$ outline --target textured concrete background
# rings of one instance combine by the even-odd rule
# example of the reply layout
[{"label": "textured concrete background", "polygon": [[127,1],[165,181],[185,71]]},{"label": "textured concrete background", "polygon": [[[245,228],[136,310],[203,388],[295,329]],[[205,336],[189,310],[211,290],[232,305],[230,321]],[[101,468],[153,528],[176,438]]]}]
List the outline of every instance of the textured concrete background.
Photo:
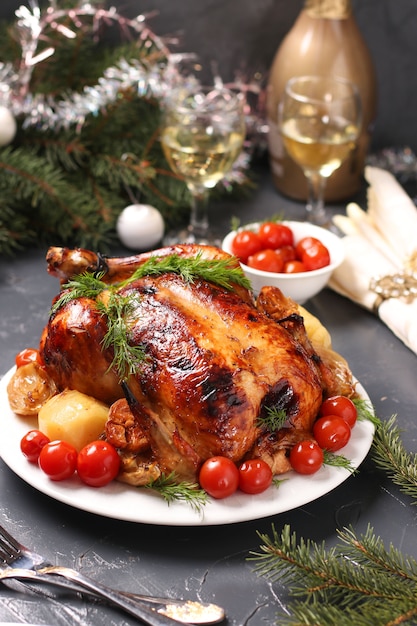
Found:
[{"label": "textured concrete background", "polygon": [[[120,0],[108,4],[131,16],[156,10],[159,14],[150,21],[150,26],[159,35],[175,34],[181,37],[181,49],[198,53],[204,62],[216,61],[225,80],[231,78],[238,68],[268,69],[281,40],[290,28],[303,5],[304,0]],[[377,72],[379,96],[379,104],[373,143],[375,149],[387,146],[410,146],[417,152],[417,124],[415,112],[417,101],[417,74],[416,70],[417,44],[417,0],[352,0],[354,14],[373,57]],[[12,18],[16,8],[25,2],[15,0],[1,0],[0,17]]]}]

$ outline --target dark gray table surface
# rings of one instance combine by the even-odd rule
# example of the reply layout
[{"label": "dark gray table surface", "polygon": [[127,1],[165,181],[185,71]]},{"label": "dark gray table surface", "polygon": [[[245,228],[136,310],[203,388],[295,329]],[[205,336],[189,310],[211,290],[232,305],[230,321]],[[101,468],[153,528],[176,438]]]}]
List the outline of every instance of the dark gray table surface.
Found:
[{"label": "dark gray table surface", "polygon": [[[278,531],[287,522],[300,536],[333,545],[337,542],[336,530],[351,523],[358,532],[365,531],[369,523],[385,542],[391,542],[405,553],[417,557],[416,511],[407,498],[378,470],[368,456],[357,475],[351,477],[331,493],[301,508],[261,520],[216,527],[176,527],[136,524],[98,516],[62,504],[39,492],[19,478],[0,460],[0,500],[1,522],[26,544],[35,548],[54,562],[77,567],[106,583],[132,591],[186,596],[216,602],[226,608],[228,626],[273,624],[277,607],[287,599],[284,589],[257,576],[248,557],[250,551],[259,549],[260,541],[257,532],[270,533],[273,523]],[[416,415],[417,398],[416,357],[373,315],[327,289],[307,303],[307,308],[319,317],[331,332],[334,347],[347,358],[354,373],[366,389],[380,417],[385,419],[396,413],[409,451],[416,451],[417,422]],[[22,252],[15,259],[0,259],[0,373],[4,374],[13,364],[16,352],[25,347],[37,345],[52,299],[58,288],[57,281],[46,274],[45,249]],[[117,610],[78,597],[58,595],[47,599],[37,595],[26,595],[2,586],[0,590],[0,622],[18,622],[62,626],[72,624],[94,625],[131,624],[136,623]],[[224,200],[212,208],[212,220],[226,233],[231,215],[239,215],[244,223],[285,209],[287,218],[302,217],[303,207],[278,196],[267,173],[259,179],[259,187],[252,197],[242,200]],[[7,430],[3,429],[0,436],[7,437]]]}]

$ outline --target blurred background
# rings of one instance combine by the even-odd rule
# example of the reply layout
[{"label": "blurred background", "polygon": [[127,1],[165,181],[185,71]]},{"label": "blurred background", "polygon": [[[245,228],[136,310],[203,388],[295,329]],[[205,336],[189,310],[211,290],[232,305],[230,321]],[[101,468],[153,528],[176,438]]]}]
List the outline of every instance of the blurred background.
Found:
[{"label": "blurred background", "polygon": [[[151,13],[155,16],[149,19],[149,25],[156,34],[178,36],[180,40],[177,50],[197,53],[205,64],[216,62],[222,77],[227,81],[239,71],[249,74],[259,70],[266,72],[282,39],[289,30],[303,5],[303,0],[208,0],[193,2],[189,0],[125,0],[106,3],[130,17],[143,13]],[[378,112],[372,146],[374,150],[387,146],[409,146],[417,151],[417,123],[415,119],[415,110],[417,102],[417,75],[415,66],[417,55],[417,2],[413,0],[352,0],[354,15],[372,55],[376,69],[378,82]],[[16,0],[3,0],[0,4],[0,18],[12,19],[15,11],[23,3]]]}]

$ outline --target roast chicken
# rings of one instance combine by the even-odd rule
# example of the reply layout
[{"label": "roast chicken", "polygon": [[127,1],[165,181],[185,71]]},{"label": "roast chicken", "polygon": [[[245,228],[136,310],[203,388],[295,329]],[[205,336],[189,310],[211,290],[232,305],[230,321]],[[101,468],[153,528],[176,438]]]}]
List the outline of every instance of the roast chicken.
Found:
[{"label": "roast chicken", "polygon": [[[65,302],[52,313],[43,333],[40,348],[46,369],[59,390],[76,389],[111,405],[105,435],[119,450],[122,460],[120,479],[135,485],[145,484],[160,475],[174,472],[179,480],[195,480],[203,460],[215,455],[223,455],[237,462],[247,458],[260,457],[267,461],[275,474],[289,470],[288,450],[296,441],[311,437],[312,426],[324,397],[341,392],[352,396],[354,386],[348,365],[330,350],[321,355],[308,338],[298,306],[273,287],[264,288],[255,300],[251,290],[235,284],[228,288],[200,278],[187,282],[177,273],[169,272],[128,280],[137,268],[152,256],[162,259],[170,255],[211,259],[229,259],[232,267],[236,260],[217,248],[208,246],[179,245],[125,258],[105,258],[84,249],[51,248],[47,253],[48,272],[63,284],[80,274],[100,272],[100,279],[134,304],[129,320],[129,343],[143,348],[144,360],[123,380],[115,369],[113,345],[103,344],[108,327],[106,318],[94,298],[83,295]],[[285,415],[278,429],[272,431],[265,417],[272,411]]]}]

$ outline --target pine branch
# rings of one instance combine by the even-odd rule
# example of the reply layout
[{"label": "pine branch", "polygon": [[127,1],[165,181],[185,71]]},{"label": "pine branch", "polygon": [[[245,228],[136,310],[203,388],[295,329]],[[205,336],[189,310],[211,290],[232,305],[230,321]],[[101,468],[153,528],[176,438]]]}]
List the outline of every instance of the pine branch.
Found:
[{"label": "pine branch", "polygon": [[392,416],[387,422],[381,424],[376,430],[372,450],[372,455],[375,462],[378,467],[386,472],[388,476],[395,484],[399,486],[401,491],[411,497],[413,505],[417,504],[417,455],[407,452],[401,439],[401,432],[396,422],[396,416]]},{"label": "pine branch", "polygon": [[352,529],[340,532],[339,537],[342,543],[328,550],[312,541],[300,539],[285,526],[280,536],[272,527],[272,537],[259,533],[262,542],[261,553],[252,553],[252,558],[260,562],[255,571],[269,579],[287,584],[294,600],[288,607],[289,613],[279,615],[279,623],[297,626],[301,624],[315,626],[354,625],[385,626],[399,624],[414,623],[417,616],[417,562],[410,557],[404,557],[392,546],[386,551],[381,540],[374,535],[373,529],[369,527],[364,537],[357,537]]}]

